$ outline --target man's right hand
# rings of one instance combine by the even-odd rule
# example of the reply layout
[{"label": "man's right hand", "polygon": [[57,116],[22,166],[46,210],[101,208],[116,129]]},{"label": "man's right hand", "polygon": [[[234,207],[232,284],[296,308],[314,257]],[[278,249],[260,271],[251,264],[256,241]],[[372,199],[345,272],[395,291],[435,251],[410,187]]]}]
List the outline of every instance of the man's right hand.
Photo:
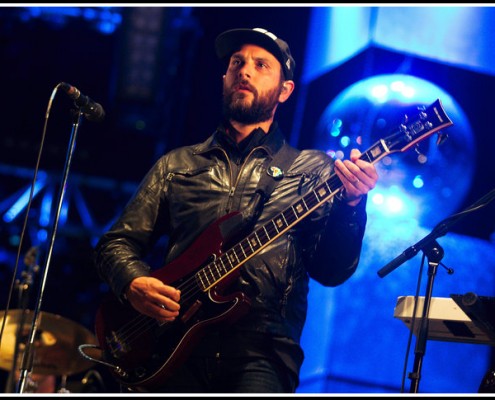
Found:
[{"label": "man's right hand", "polygon": [[161,281],[155,278],[142,276],[134,279],[127,288],[125,293],[127,299],[134,308],[141,313],[161,321],[172,321],[179,315],[180,303],[179,305],[180,295],[180,291],[170,286],[166,285]]}]

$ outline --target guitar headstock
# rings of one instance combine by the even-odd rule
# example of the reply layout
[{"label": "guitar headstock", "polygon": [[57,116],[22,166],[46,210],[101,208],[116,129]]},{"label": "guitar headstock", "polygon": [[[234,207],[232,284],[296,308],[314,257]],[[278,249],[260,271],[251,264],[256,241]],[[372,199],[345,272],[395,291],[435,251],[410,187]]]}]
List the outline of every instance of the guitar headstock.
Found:
[{"label": "guitar headstock", "polygon": [[423,106],[418,108],[418,113],[411,118],[408,116],[395,133],[383,139],[388,153],[399,152],[404,152],[421,141],[429,137],[435,133],[439,134],[438,144],[446,138],[439,131],[454,124],[445,112],[440,99],[438,99],[427,107]]}]

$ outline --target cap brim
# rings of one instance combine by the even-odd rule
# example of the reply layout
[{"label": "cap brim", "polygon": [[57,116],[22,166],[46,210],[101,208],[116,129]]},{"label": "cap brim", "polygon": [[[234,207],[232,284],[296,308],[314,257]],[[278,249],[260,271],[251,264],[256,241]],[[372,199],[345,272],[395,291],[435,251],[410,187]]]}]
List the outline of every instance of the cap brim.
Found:
[{"label": "cap brim", "polygon": [[242,45],[247,44],[254,44],[264,48],[274,55],[281,64],[284,62],[284,58],[279,47],[275,41],[264,33],[250,29],[235,29],[224,32],[218,36],[215,42],[216,55],[221,59],[224,59],[231,56],[235,51],[239,50]]}]

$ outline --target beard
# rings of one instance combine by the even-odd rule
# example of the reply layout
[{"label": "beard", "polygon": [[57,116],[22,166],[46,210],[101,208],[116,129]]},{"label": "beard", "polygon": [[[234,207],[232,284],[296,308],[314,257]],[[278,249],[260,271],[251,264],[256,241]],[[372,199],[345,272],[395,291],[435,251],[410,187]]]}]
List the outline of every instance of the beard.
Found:
[{"label": "beard", "polygon": [[[248,86],[254,96],[251,104],[248,103],[245,96],[236,92],[230,88],[226,88],[224,83],[223,94],[223,115],[228,120],[233,120],[243,124],[253,124],[266,121],[272,117],[274,108],[278,105],[278,98],[281,92],[282,84],[276,87],[265,94],[260,96],[257,90],[249,84]],[[236,87],[236,83],[231,87]]]}]

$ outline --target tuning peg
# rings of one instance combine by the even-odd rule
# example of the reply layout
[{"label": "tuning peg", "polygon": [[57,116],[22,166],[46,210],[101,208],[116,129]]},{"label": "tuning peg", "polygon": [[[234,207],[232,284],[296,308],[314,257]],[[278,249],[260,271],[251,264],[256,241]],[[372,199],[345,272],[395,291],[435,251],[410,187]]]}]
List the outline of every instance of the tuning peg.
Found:
[{"label": "tuning peg", "polygon": [[427,156],[421,152],[419,144],[416,144],[414,147],[414,149],[417,154],[418,155],[417,160],[420,164],[423,164],[427,162]]},{"label": "tuning peg", "polygon": [[448,134],[440,131],[437,134],[437,139],[436,143],[438,147],[440,145],[448,139]]}]

